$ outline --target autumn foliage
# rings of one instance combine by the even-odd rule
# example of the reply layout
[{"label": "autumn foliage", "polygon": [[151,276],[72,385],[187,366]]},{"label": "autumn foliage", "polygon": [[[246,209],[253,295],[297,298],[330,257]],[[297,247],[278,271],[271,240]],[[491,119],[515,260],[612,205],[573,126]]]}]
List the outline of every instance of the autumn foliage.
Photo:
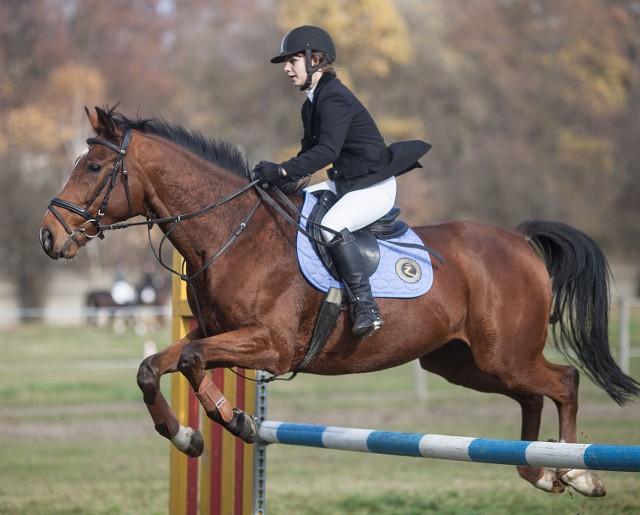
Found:
[{"label": "autumn foliage", "polygon": [[[301,132],[299,109],[304,97],[287,83],[280,67],[269,63],[285,30],[304,23],[321,25],[334,35],[338,51],[338,74],[366,103],[389,141],[406,138],[424,138],[434,145],[420,170],[401,179],[399,202],[409,222],[420,223],[443,218],[474,218],[512,227],[523,219],[546,218],[571,223],[593,236],[611,253],[631,260],[640,250],[636,224],[640,209],[640,146],[640,14],[634,0],[478,0],[474,1],[350,0],[265,1],[147,0],[105,2],[101,0],[4,0],[0,5],[0,164],[3,168],[0,213],[4,219],[1,254],[14,272],[40,259],[34,234],[48,198],[56,193],[89,134],[82,107],[118,103],[128,116],[163,117],[239,145],[251,159],[284,159],[296,151]],[[31,200],[28,211],[16,190]]]}]

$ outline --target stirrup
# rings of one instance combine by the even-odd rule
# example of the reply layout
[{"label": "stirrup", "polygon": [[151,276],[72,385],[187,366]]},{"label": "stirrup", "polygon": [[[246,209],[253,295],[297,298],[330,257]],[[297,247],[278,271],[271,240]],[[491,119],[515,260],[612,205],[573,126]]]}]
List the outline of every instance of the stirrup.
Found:
[{"label": "stirrup", "polygon": [[[384,324],[382,318],[378,315],[371,314],[375,316],[367,326],[356,327],[356,322],[352,327],[352,334],[359,337],[364,340],[368,338],[380,329]],[[367,315],[362,315],[369,317],[368,313]]]},{"label": "stirrup", "polygon": [[380,329],[381,329],[384,324],[383,320],[379,317],[370,327],[366,334],[364,334],[361,338],[362,340],[366,339],[370,337]]}]

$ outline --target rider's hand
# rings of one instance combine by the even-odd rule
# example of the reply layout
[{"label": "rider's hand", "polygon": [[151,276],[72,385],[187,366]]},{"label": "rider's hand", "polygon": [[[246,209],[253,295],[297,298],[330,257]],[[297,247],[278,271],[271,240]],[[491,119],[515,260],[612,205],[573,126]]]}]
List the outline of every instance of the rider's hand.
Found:
[{"label": "rider's hand", "polygon": [[263,183],[270,184],[278,182],[286,177],[284,171],[280,165],[272,162],[264,161],[260,161],[254,168],[251,173],[251,176],[255,179],[260,179]]}]

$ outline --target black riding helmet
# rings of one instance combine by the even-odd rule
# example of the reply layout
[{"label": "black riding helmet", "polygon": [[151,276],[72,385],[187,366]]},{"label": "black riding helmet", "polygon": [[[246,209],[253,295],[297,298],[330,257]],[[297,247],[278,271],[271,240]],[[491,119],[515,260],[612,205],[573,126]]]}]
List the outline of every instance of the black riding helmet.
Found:
[{"label": "black riding helmet", "polygon": [[[304,52],[305,56],[307,75],[307,79],[305,83],[300,89],[305,90],[311,85],[311,76],[317,71],[325,65],[333,62],[336,58],[336,49],[331,37],[325,30],[314,26],[305,25],[296,28],[286,33],[281,43],[280,51],[279,55],[271,59],[271,63],[280,63],[284,62],[292,55]],[[311,57],[313,52],[321,52],[325,56],[316,66],[312,66],[312,61]]]}]

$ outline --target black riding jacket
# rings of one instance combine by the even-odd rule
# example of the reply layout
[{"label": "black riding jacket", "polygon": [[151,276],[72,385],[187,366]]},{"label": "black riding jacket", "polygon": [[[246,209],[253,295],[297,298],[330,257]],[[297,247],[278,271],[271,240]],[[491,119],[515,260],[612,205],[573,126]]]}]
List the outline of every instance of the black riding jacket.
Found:
[{"label": "black riding jacket", "polygon": [[323,73],[315,88],[312,103],[307,98],[302,107],[302,118],[304,129],[304,135],[301,141],[301,149],[297,156],[281,164],[291,180],[298,180],[332,164],[328,176],[335,181],[339,197],[352,190],[361,189],[421,166],[418,161],[432,146],[420,140],[398,142],[387,146],[369,112],[349,89],[333,74]]}]

